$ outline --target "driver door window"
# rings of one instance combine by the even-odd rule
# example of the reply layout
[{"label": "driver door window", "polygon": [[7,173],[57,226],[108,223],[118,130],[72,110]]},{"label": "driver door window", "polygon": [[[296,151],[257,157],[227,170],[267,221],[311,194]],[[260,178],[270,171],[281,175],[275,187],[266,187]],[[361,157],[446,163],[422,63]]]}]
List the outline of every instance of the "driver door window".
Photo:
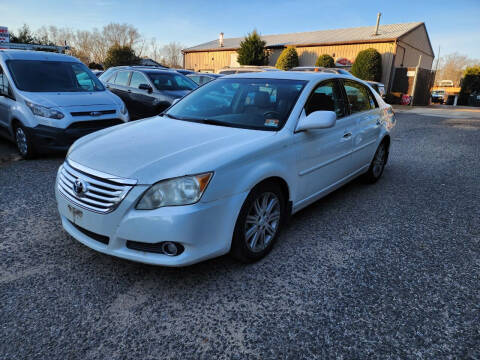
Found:
[{"label": "driver door window", "polygon": [[310,96],[310,97],[305,107],[306,116],[315,111],[331,111],[335,112],[338,118],[344,117],[346,115],[345,104],[342,92],[340,86],[336,80],[330,80],[319,85]]}]

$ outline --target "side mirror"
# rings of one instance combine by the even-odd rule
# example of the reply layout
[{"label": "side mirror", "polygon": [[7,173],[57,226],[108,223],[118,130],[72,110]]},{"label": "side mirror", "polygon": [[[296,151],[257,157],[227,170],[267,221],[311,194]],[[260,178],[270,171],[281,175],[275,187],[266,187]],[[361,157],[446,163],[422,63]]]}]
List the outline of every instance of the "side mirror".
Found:
[{"label": "side mirror", "polygon": [[336,113],[332,111],[315,111],[306,116],[302,116],[298,123],[295,132],[306,131],[316,129],[321,129],[330,128],[334,126],[336,122]]},{"label": "side mirror", "polygon": [[148,91],[148,93],[152,93],[153,90],[151,86],[147,84],[140,84],[139,87],[139,89]]},{"label": "side mirror", "polygon": [[180,98],[177,98],[173,100],[171,104],[171,106],[175,105],[176,103],[180,101]]}]

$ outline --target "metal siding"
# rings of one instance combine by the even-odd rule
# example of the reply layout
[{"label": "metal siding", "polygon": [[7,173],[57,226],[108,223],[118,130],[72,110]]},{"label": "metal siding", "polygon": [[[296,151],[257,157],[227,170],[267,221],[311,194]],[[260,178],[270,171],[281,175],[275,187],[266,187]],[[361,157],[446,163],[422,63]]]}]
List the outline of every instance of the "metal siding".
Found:
[{"label": "metal siding", "polygon": [[[324,54],[328,54],[336,58],[346,58],[353,62],[360,51],[370,48],[376,49],[382,55],[382,82],[387,85],[389,80],[390,76],[395,44],[392,41],[387,43],[363,44],[341,45],[324,46],[304,47],[297,47],[296,49],[299,56],[299,66],[313,66],[320,55]],[[275,64],[272,60],[269,65],[275,66]]]},{"label": "metal siding", "polygon": [[[403,67],[417,67],[420,55],[422,56],[422,61],[420,67],[422,68],[431,70],[433,62],[434,57],[426,54],[423,52],[418,50],[407,44],[402,41],[399,41],[399,45],[405,49],[405,55],[403,63]],[[396,64],[395,64],[398,68],[401,64],[400,63],[401,59],[397,59]]]},{"label": "metal siding", "polygon": [[432,49],[430,43],[426,29],[427,28],[423,25],[410,32],[403,36],[399,40],[404,43],[405,43],[418,50],[423,51],[427,55],[434,57],[434,54]]}]

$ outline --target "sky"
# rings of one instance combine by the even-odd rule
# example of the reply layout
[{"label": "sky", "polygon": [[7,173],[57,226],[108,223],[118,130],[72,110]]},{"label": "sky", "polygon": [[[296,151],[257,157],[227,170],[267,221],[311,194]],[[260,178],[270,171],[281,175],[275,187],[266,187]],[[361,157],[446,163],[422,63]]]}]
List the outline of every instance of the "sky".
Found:
[{"label": "sky", "polygon": [[440,56],[456,52],[475,58],[480,59],[480,0],[405,0],[401,1],[381,0],[352,1],[292,0],[225,0],[221,1],[189,0],[176,1],[152,0],[67,0],[63,1],[43,0],[0,0],[0,26],[6,26],[14,32],[26,22],[33,31],[46,24],[82,30],[90,30],[95,27],[101,28],[111,22],[133,24],[145,38],[155,37],[162,45],[174,41],[178,42],[186,47],[217,39],[220,32],[224,32],[225,38],[243,36],[255,28],[263,35],[375,25],[377,12],[382,12],[381,23],[388,24],[419,21],[425,22],[436,56],[440,45]]}]

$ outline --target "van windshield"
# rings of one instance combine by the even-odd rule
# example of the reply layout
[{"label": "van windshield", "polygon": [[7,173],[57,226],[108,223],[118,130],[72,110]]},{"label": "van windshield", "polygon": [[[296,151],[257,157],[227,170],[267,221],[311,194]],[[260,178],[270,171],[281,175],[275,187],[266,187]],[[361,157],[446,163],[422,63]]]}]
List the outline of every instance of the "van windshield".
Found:
[{"label": "van windshield", "polygon": [[8,60],[7,64],[16,86],[19,90],[31,92],[85,92],[104,91],[105,89],[101,82],[90,72],[86,66],[81,63],[74,62],[58,61],[21,60]]}]

